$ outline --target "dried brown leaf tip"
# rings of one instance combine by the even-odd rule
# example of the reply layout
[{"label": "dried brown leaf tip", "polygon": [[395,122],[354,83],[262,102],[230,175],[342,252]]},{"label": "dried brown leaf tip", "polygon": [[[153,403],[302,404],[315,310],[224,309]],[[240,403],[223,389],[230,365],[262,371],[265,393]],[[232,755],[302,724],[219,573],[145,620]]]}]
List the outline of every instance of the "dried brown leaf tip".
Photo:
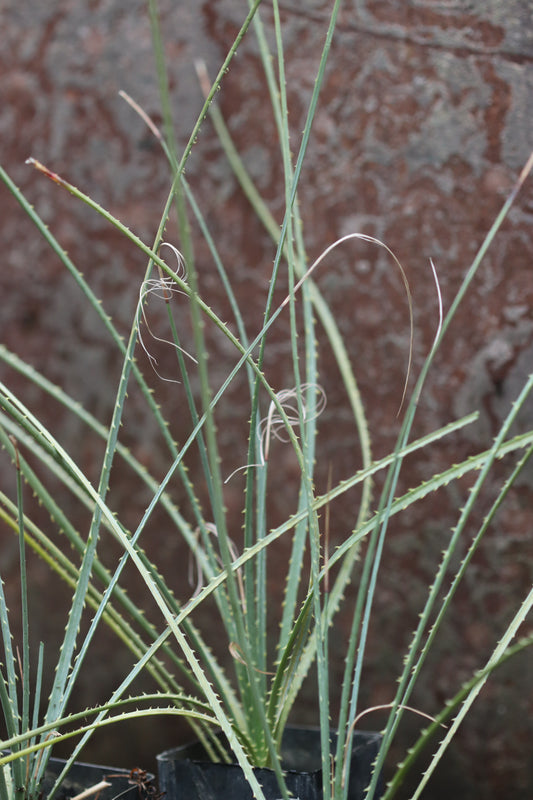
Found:
[{"label": "dried brown leaf tip", "polygon": [[66,186],[67,182],[63,179],[56,173],[52,171],[35,158],[31,157],[26,160],[26,164],[33,166],[39,171],[45,175],[59,185]]}]

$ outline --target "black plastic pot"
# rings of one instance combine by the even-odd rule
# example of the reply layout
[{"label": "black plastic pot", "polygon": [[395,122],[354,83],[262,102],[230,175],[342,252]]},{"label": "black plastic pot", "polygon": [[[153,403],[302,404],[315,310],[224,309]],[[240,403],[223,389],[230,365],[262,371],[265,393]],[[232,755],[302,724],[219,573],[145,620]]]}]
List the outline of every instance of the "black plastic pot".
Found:
[{"label": "black plastic pot", "polygon": [[[120,796],[121,800],[144,800],[155,795],[155,788],[151,789],[154,776],[135,770],[131,772],[124,769],[99,765],[75,762],[62,782],[59,790],[55,795],[56,800],[68,800],[87,791],[87,800],[112,800]],[[63,769],[66,762],[61,759],[51,758],[47,765],[44,778],[41,787],[40,797],[46,797]],[[109,782],[110,786],[101,788],[95,792],[89,791],[103,781]]]},{"label": "black plastic pot", "polygon": [[[157,756],[160,790],[165,793],[165,800],[253,800],[253,794],[240,767],[236,764],[213,763],[209,761],[201,744],[194,744],[166,751]],[[291,795],[299,800],[322,800],[322,778],[320,733],[317,729],[289,728],[285,733],[282,742],[282,762],[287,789]],[[362,800],[371,778],[373,765],[380,747],[381,737],[379,733],[354,732],[348,798],[352,800]],[[279,800],[280,792],[275,774],[271,769],[260,768],[253,770],[268,800]],[[335,749],[336,735],[331,735],[331,752]],[[374,800],[381,796],[383,790],[380,786]]]}]

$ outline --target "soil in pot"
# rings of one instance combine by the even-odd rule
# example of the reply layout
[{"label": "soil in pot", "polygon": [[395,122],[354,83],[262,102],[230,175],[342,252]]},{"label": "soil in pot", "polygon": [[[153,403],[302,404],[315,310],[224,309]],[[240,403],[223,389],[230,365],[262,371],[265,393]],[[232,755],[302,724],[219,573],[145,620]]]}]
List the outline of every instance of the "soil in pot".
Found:
[{"label": "soil in pot", "polygon": [[[130,771],[124,769],[106,766],[76,762],[71,768],[55,796],[56,800],[70,800],[81,796],[87,800],[114,800],[119,797],[123,800],[157,800],[160,796],[156,789],[154,776],[136,768]],[[51,758],[48,763],[42,785],[41,798],[46,797],[65,765],[65,761],[61,759]],[[104,781],[109,786],[103,786]]]}]

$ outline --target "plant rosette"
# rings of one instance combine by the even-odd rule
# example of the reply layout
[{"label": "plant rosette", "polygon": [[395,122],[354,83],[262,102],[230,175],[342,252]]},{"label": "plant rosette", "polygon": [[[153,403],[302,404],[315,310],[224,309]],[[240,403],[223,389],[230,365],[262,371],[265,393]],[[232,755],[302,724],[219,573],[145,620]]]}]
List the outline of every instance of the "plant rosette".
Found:
[{"label": "plant rosette", "polygon": [[[8,729],[5,748],[47,746],[44,737],[62,728],[79,670],[98,624],[105,621],[134,654],[134,665],[106,704],[95,711],[90,727],[82,723],[80,746],[101,723],[123,718],[124,699],[141,672],[152,677],[158,691],[137,699],[147,706],[131,713],[171,714],[187,720],[212,762],[230,757],[244,796],[278,798],[305,791],[287,786],[302,762],[283,754],[284,733],[305,681],[313,675],[318,732],[304,749],[314,756],[300,771],[322,786],[324,798],[379,797],[384,765],[436,641],[449,619],[454,596],[502,503],[533,451],[533,428],[516,435],[516,418],[533,388],[533,377],[527,377],[489,447],[405,490],[399,477],[406,458],[425,458],[427,449],[473,422],[476,412],[414,438],[414,418],[424,398],[424,385],[442,341],[533,164],[530,158],[466,272],[445,313],[436,267],[430,260],[426,277],[435,287],[435,336],[425,353],[414,347],[411,293],[404,268],[386,244],[356,231],[324,244],[324,250],[313,262],[306,251],[303,220],[304,193],[298,191],[341,2],[332,0],[305,123],[296,141],[290,125],[282,21],[276,1],[267,31],[254,0],[212,85],[199,69],[206,100],[179,159],[156,0],[148,0],[167,140],[130,98],[169,158],[169,191],[151,246],[85,193],[35,158],[27,162],[118,231],[146,262],[144,277],[139,277],[126,331],[118,329],[83,274],[2,168],[0,177],[81,290],[87,309],[108,336],[120,369],[113,396],[102,397],[101,407],[114,409],[105,424],[17,355],[0,346],[0,360],[28,382],[32,391],[70,415],[102,456],[97,486],[83,470],[75,442],[66,446],[7,384],[0,381],[0,441],[17,469],[17,503],[1,494],[4,520],[20,537],[23,634],[20,658],[13,648],[5,598],[0,594],[2,635],[6,657],[0,686],[2,710]],[[471,486],[430,572],[414,630],[398,665],[382,737],[370,735],[371,769],[352,779],[351,762],[358,762],[364,678],[386,548],[395,516],[451,484],[459,487],[466,475]],[[408,340],[404,387],[399,386],[397,438],[387,455],[374,456],[367,415],[354,372],[364,368],[350,348],[352,333],[337,319],[317,278],[334,250],[360,241],[378,250],[405,287]],[[226,269],[205,216],[185,175],[185,166],[209,114],[234,173],[260,222],[273,240],[273,258],[268,274],[253,272],[262,313],[249,320],[250,302],[230,269],[243,253],[234,253]],[[275,218],[246,171],[214,101],[244,36],[253,24],[275,124],[284,179]],[[43,725],[38,728],[40,689],[31,699],[25,552],[26,539],[73,588],[73,601]],[[413,796],[418,798],[486,681],[500,665],[533,642],[516,636],[533,608],[533,588],[519,598],[490,654],[421,733],[385,789],[386,800],[394,796],[415,760],[444,723],[450,723]],[[319,432],[326,393],[319,380],[324,357],[335,366],[356,453],[349,475],[329,481],[324,469],[328,456]],[[170,532],[196,568],[196,581],[176,583],[176,562],[160,554],[147,555],[152,531],[162,529],[154,510],[164,513]],[[22,484],[27,483],[73,549],[73,559],[24,514]],[[284,384],[268,363],[275,324],[283,317]],[[144,428],[156,431],[163,455],[157,466],[145,460]],[[331,635],[342,607],[342,677],[332,659]],[[131,568],[149,597],[130,598],[122,587],[124,566]],[[207,768],[194,747],[191,763],[207,800],[206,774],[221,772],[216,764]],[[151,344],[171,347],[171,374],[159,372]],[[84,537],[71,517],[72,497],[92,519]],[[290,497],[281,522],[275,510],[282,468]],[[339,497],[353,509],[347,524],[329,524]],[[112,536],[120,549],[120,559],[107,564],[101,534]],[[169,792],[186,759],[159,757],[173,765],[163,782]],[[232,430],[236,377],[241,378],[243,416]],[[239,481],[237,517],[230,515],[227,480]],[[110,478],[116,462],[132,480],[114,492]],[[128,397],[133,396],[147,415],[140,426],[137,405],[128,425]],[[155,299],[163,302],[157,328],[148,323]],[[277,462],[272,441],[277,437],[291,453]],[[176,211],[176,245],[163,240]],[[138,356],[147,357],[155,389],[138,365]],[[17,792],[24,784],[23,764],[17,764],[14,785]],[[0,800],[13,800],[0,771]],[[488,483],[497,487],[488,507],[482,492]],[[140,501],[137,518],[120,496]],[[85,629],[81,624],[85,606],[95,615]],[[207,261],[195,261],[196,235]],[[124,430],[141,436],[137,450]],[[40,687],[43,667],[41,651],[36,670]],[[504,458],[505,477],[492,468]],[[41,471],[52,479],[47,490]],[[148,620],[144,604],[155,610]],[[281,560],[275,547],[286,546]]]}]

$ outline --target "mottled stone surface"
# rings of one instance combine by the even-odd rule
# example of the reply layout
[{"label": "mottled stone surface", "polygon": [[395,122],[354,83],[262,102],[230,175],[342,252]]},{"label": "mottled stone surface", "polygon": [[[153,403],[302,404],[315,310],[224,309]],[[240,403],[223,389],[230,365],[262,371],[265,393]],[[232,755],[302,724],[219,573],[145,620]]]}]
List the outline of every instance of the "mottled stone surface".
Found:
[{"label": "mottled stone surface", "polygon": [[[309,260],[342,235],[357,232],[381,238],[401,260],[411,285],[415,314],[414,375],[431,345],[436,325],[436,297],[428,259],[434,260],[448,308],[478,248],[533,147],[533,31],[530,0],[352,1],[343,3],[302,179],[300,201]],[[161,116],[147,12],[140,0],[42,3],[8,0],[0,6],[0,160],[80,267],[122,332],[127,333],[145,266],[144,258],[104,220],[23,164],[28,155],[40,159],[106,207],[147,242],[153,241],[170,182],[165,159],[143,124],[116,93],[125,90],[160,124]],[[478,406],[480,422],[407,463],[404,488],[490,443],[533,362],[533,182],[530,178],[488,254],[439,355],[421,403],[416,432],[421,434]],[[0,341],[27,357],[104,421],[109,420],[120,364],[95,316],[87,310],[77,287],[4,188],[0,190],[1,271]],[[346,338],[367,407],[375,454],[384,454],[394,441],[407,360],[408,316],[401,279],[385,250],[364,242],[351,242],[334,252],[316,274]],[[485,657],[531,582],[533,567],[531,470],[526,470],[507,500],[453,605],[447,634],[412,702],[430,714]],[[375,614],[365,684],[367,705],[390,701],[394,677],[450,527],[467,496],[468,480],[439,494],[392,526]],[[531,656],[524,655],[484,691],[430,797],[531,797]],[[268,236],[253,217],[206,121],[186,172],[244,306],[250,331],[258,328],[274,251]],[[248,8],[245,0],[165,3],[159,3],[178,142],[183,147],[202,104],[193,61],[202,57],[214,76]],[[255,41],[245,39],[219,93],[219,103],[243,159],[277,219],[281,220],[284,192],[280,158]],[[293,152],[297,153],[331,5],[325,0],[282,3]],[[320,347],[321,368],[328,399],[318,481],[325,485],[330,462],[335,480],[353,471],[359,463],[358,448],[335,370],[325,347]],[[96,480],[98,450],[71,416],[45,406],[35,391],[23,388],[25,400],[36,405]],[[133,394],[124,436],[140,458],[162,473],[168,461],[156,433],[144,420],[141,402]],[[166,728],[164,737],[155,727],[116,753],[119,762],[138,761],[186,734]],[[95,703],[93,680],[100,679],[104,693],[118,682],[125,659],[110,657],[106,638],[81,701]],[[236,388],[220,421],[229,472],[240,463],[231,421],[248,418]],[[280,388],[292,382],[289,354],[280,329],[266,358],[269,377]],[[149,546],[162,563],[176,563],[176,588],[186,577],[178,544],[155,526]],[[137,522],[143,504],[119,474],[112,485],[116,506],[131,527]],[[226,312],[206,246],[198,241],[196,255],[202,280],[217,311]],[[160,383],[157,396],[171,411],[174,435],[186,434],[177,387]],[[354,509],[346,503],[334,509],[333,539],[340,542],[353,525]],[[16,548],[7,543],[1,553],[3,578],[17,580]],[[62,622],[37,610],[34,637],[50,637]],[[280,517],[293,507],[281,475],[273,515]],[[227,502],[240,527],[240,481],[229,483]],[[46,568],[37,566],[33,584],[50,598]],[[222,349],[216,357],[222,377],[232,357]],[[533,408],[528,402],[516,427],[530,426]],[[331,645],[342,670],[343,635]],[[172,369],[172,354],[161,352],[161,370]],[[278,446],[279,464],[291,471],[291,461]],[[14,480],[9,467],[2,461],[2,483]],[[411,718],[406,726],[405,742],[420,723]],[[494,487],[507,474],[498,466]]]}]

